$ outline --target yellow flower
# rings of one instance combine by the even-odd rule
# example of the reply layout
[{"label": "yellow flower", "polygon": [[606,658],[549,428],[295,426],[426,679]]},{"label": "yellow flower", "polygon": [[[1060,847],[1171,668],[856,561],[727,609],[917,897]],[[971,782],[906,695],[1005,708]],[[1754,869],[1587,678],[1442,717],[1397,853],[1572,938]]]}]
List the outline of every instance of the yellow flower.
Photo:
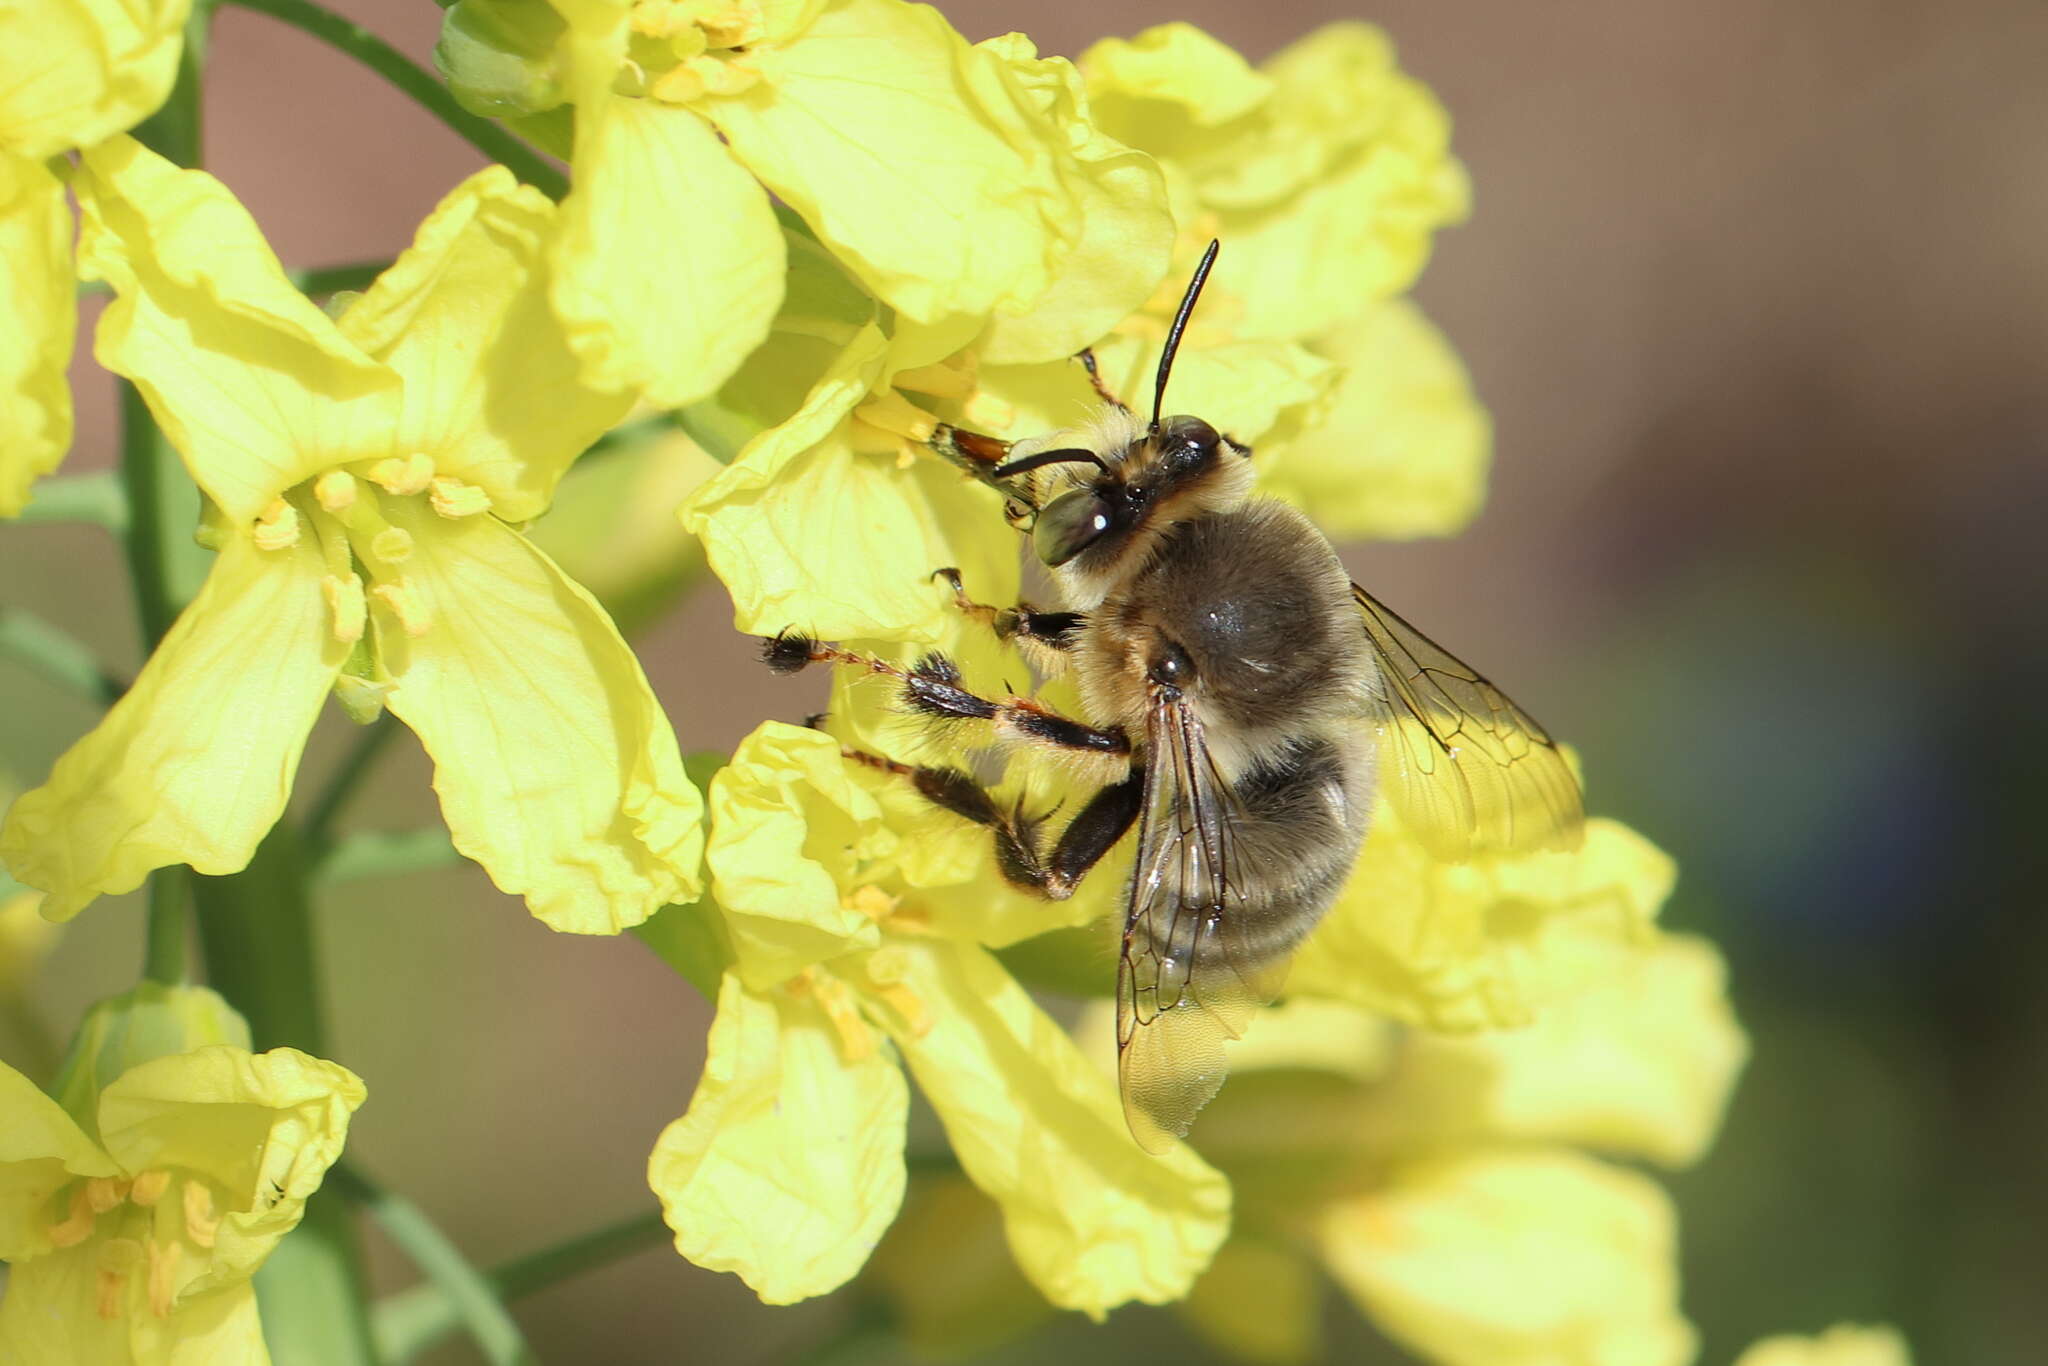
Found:
[{"label": "yellow flower", "polygon": [[66,376],[77,318],[70,246],[72,227],[55,158],[133,126],[161,104],[173,83],[189,0],[149,0],[126,4],[108,0],[41,0],[38,4],[0,6],[0,316],[9,320],[0,333],[0,516],[20,513],[34,479],[56,467],[71,443],[72,411]]},{"label": "yellow flower", "polygon": [[304,1204],[341,1151],[350,1115],[365,1099],[361,1081],[341,1067],[290,1049],[251,1055],[245,1027],[221,999],[203,988],[147,988],[97,1008],[80,1035],[65,1093],[70,1113],[10,1068],[0,1065],[0,1112],[9,1117],[0,1138],[0,1257],[13,1264],[0,1310],[0,1360],[32,1362],[178,1363],[267,1362],[250,1276],[302,1216]]},{"label": "yellow flower", "polygon": [[180,861],[212,875],[240,870],[284,806],[308,726],[338,676],[385,703],[423,739],[454,843],[555,929],[611,933],[696,890],[701,802],[683,774],[670,727],[627,648],[595,602],[512,527],[541,513],[562,470],[626,405],[575,384],[575,363],[544,305],[552,206],[493,167],[458,187],[423,225],[415,243],[336,324],[291,288],[250,218],[219,183],[117,138],[83,160],[84,265],[116,289],[97,338],[101,363],[134,379],[208,498],[218,559],[199,594],[104,721],[60,759],[47,785],[18,799],[0,832],[0,851],[17,877],[50,893],[45,913],[62,919],[99,894],[133,889],[152,868]]},{"label": "yellow flower", "polygon": [[1155,1159],[1129,1141],[1113,1085],[972,936],[923,901],[921,882],[966,878],[972,862],[930,857],[931,817],[885,815],[894,778],[845,761],[831,736],[770,722],[747,739],[711,784],[711,902],[670,911],[642,933],[674,962],[688,963],[687,939],[711,931],[721,942],[724,968],[703,1078],[687,1113],[660,1137],[649,1170],[682,1254],[707,1267],[738,1272],[767,1302],[784,1303],[832,1290],[858,1271],[902,1201],[907,1098],[899,1058],[929,1099],[966,1174],[1002,1208],[1009,1248],[1024,1272],[1051,1303],[1097,1315],[1131,1299],[1157,1303],[1182,1296],[1228,1227],[1229,1192],[1219,1176],[1185,1148]]},{"label": "yellow flower", "polygon": [[1315,1356],[1319,1315],[1313,1263],[1319,1262],[1380,1328],[1428,1360],[1451,1366],[1653,1366],[1690,1361],[1692,1333],[1677,1311],[1674,1219],[1668,1198],[1654,1182],[1573,1150],[1580,1147],[1682,1167],[1697,1159],[1716,1131],[1747,1046],[1725,999],[1719,955],[1700,940],[1661,936],[1639,946],[1609,939],[1611,970],[1521,1028],[1465,1039],[1399,1032],[1370,1011],[1299,998],[1265,1016],[1233,1054],[1233,1082],[1212,1105],[1197,1136],[1199,1149],[1230,1176],[1238,1196],[1238,1231],[1186,1306],[1204,1335],[1254,1362],[1300,1362]]},{"label": "yellow flower", "polygon": [[[1224,248],[1177,368],[1176,393],[1202,394],[1205,352],[1224,362],[1250,342],[1287,345],[1291,380],[1315,406],[1257,450],[1260,489],[1304,507],[1333,537],[1405,537],[1453,532],[1480,506],[1491,429],[1452,350],[1402,294],[1424,267],[1434,231],[1463,219],[1470,199],[1464,171],[1448,151],[1449,120],[1428,89],[1398,69],[1387,37],[1368,25],[1348,21],[1327,26],[1282,50],[1256,71],[1231,49],[1189,25],[1176,23],[1093,45],[1079,61],[1102,130],[1160,159],[1181,231],[1179,261],[1189,266],[1211,238]],[[1148,376],[1178,294],[1174,285],[1103,347],[1106,372],[1128,386]],[[1228,432],[1234,415],[1193,407]]]},{"label": "yellow flower", "polygon": [[464,0],[450,12],[438,56],[458,93],[483,112],[532,115],[573,103],[575,189],[566,202],[556,301],[595,383],[642,386],[655,401],[679,406],[714,390],[766,334],[781,299],[784,252],[768,196],[790,206],[875,294],[916,325],[974,332],[991,312],[1020,313],[1046,291],[1126,166],[1045,99],[1043,65],[1019,37],[970,46],[931,8],[885,0],[555,0],[552,14],[536,0]]},{"label": "yellow flower", "polygon": [[1843,1324],[1832,1327],[1817,1337],[1777,1336],[1755,1343],[1738,1358],[1734,1366],[1910,1366],[1910,1353],[1904,1338],[1890,1327],[1865,1327]]}]

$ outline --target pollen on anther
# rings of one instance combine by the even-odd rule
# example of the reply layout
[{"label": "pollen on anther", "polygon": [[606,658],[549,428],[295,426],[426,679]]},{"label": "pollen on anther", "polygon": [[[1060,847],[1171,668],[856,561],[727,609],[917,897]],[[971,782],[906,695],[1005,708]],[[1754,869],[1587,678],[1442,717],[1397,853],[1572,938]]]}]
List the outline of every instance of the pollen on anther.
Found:
[{"label": "pollen on anther", "polygon": [[219,1220],[211,1192],[203,1183],[195,1180],[187,1183],[184,1188],[182,1201],[186,1235],[196,1246],[209,1249],[214,1246]]},{"label": "pollen on anther", "polygon": [[95,1214],[105,1213],[115,1208],[125,1201],[128,1191],[127,1183],[109,1177],[93,1177],[86,1182],[87,1203]]},{"label": "pollen on anther", "polygon": [[482,488],[448,476],[438,476],[431,481],[429,493],[430,503],[436,513],[445,518],[456,519],[480,514],[489,510],[492,504],[489,496]]},{"label": "pollen on anther", "polygon": [[356,479],[344,470],[334,469],[322,474],[314,483],[314,494],[323,509],[338,516],[351,508],[357,500],[358,492]]},{"label": "pollen on anther", "polygon": [[345,644],[352,644],[361,639],[365,629],[367,612],[363,583],[352,573],[344,577],[330,575],[322,578],[322,592],[331,615],[331,632],[335,640]]},{"label": "pollen on anther", "polygon": [[281,550],[297,544],[300,536],[300,521],[297,511],[281,497],[273,500],[258,517],[253,532],[253,539],[259,548],[268,551]]},{"label": "pollen on anther", "polygon": [[414,638],[424,636],[430,628],[431,616],[408,580],[402,577],[393,582],[380,583],[371,594],[395,615],[405,633]]},{"label": "pollen on anther", "polygon": [[175,1242],[151,1242],[147,1247],[148,1264],[147,1279],[149,1308],[155,1317],[162,1318],[168,1315],[174,1303],[177,1273],[183,1253],[182,1244]]},{"label": "pollen on anther", "polygon": [[160,1200],[170,1184],[171,1174],[168,1169],[155,1168],[146,1170],[134,1178],[129,1197],[130,1201],[137,1206],[147,1208],[152,1207]]},{"label": "pollen on anther", "polygon": [[434,467],[431,458],[422,453],[415,453],[402,458],[390,457],[377,461],[370,469],[368,477],[389,493],[402,496],[420,493],[426,489],[434,475]]}]

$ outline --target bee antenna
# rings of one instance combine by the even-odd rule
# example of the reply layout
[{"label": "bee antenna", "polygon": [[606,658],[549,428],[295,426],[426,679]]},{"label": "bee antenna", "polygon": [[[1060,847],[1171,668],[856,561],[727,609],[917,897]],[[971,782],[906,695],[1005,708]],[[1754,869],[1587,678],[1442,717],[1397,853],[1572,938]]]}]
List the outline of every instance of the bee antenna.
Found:
[{"label": "bee antenna", "polygon": [[1091,462],[1102,472],[1107,472],[1107,465],[1095,452],[1080,448],[1064,448],[1036,453],[1010,461],[996,467],[991,473],[999,479],[1012,477],[1044,466],[1063,463]]},{"label": "bee antenna", "polygon": [[1156,434],[1159,428],[1164,396],[1173,363],[1184,331],[1220,248],[1220,242],[1212,239],[1181,302],[1168,335],[1156,375],[1154,407],[1149,431]]}]

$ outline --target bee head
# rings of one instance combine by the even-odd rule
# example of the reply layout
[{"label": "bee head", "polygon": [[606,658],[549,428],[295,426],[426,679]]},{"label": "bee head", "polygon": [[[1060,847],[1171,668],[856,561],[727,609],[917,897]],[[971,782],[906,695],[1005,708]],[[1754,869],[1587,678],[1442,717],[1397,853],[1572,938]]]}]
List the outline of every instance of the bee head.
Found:
[{"label": "bee head", "polygon": [[1181,415],[1166,419],[1128,447],[1113,464],[1081,451],[1046,452],[1044,457],[1058,456],[1065,460],[1096,459],[1099,474],[1056,495],[1038,512],[1032,531],[1034,551],[1048,567],[1061,566],[1090,551],[1111,551],[1142,525],[1158,531],[1174,521],[1231,506],[1243,499],[1248,454],[1199,417]]}]

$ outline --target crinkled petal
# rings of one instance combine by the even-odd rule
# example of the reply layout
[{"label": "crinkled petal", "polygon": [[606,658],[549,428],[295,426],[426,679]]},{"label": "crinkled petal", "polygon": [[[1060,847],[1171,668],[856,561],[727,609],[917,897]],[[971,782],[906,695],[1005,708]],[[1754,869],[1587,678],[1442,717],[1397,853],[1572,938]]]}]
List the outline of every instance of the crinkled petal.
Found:
[{"label": "crinkled petal", "polygon": [[189,983],[162,983],[145,979],[126,992],[102,1000],[89,1009],[75,1031],[64,1063],[51,1089],[53,1097],[93,1136],[98,1133],[100,1095],[119,1077],[143,1063],[213,1045],[227,1045],[246,1053],[252,1048],[248,1022],[217,991]]},{"label": "crinkled petal", "polygon": [[863,449],[850,423],[817,432],[811,416],[833,405],[836,387],[859,382],[840,368],[814,389],[805,412],[748,447],[731,468],[699,489],[682,511],[685,525],[703,539],[707,558],[734,598],[736,630],[766,636],[792,627],[827,639],[865,638],[937,644],[959,618],[945,590],[930,579],[933,570],[952,565],[988,584],[998,571],[983,569],[1015,544],[1001,519],[999,499],[925,453]]},{"label": "crinkled petal", "polygon": [[91,1239],[74,1247],[12,1267],[0,1311],[0,1361],[27,1363],[89,1363],[93,1366],[270,1366],[271,1359],[263,1340],[254,1287],[246,1281],[180,1303],[160,1318],[149,1305],[147,1268],[139,1267],[128,1275],[114,1315],[102,1317],[101,1255],[105,1240]]},{"label": "crinkled petal", "polygon": [[1233,1237],[1223,1245],[1211,1266],[1196,1283],[1180,1311],[1202,1336],[1232,1358],[1263,1366],[1298,1366],[1320,1357],[1322,1350],[1322,1298],[1320,1277],[1314,1265],[1293,1248],[1261,1238]]},{"label": "crinkled petal", "polygon": [[324,571],[319,551],[308,542],[266,552],[237,536],[221,553],[196,598],[174,624],[130,688],[95,728],[58,760],[47,783],[17,799],[0,828],[0,856],[16,877],[49,893],[43,913],[65,919],[97,896],[134,890],[153,868],[182,862],[212,876],[240,871],[281,813],[289,794],[306,734],[348,651],[333,638],[320,585]]},{"label": "crinkled petal", "polygon": [[205,173],[181,170],[124,136],[88,151],[78,181],[83,220],[80,273],[109,282],[116,292],[99,325],[95,354],[102,365],[135,381],[196,480],[234,521],[252,520],[286,489],[330,465],[387,454],[398,401],[398,377],[347,341],[328,318],[290,284],[254,222],[224,186]]},{"label": "crinkled petal", "polygon": [[1258,465],[1259,490],[1301,506],[1334,539],[1395,539],[1454,534],[1476,515],[1483,501],[1492,445],[1491,419],[1474,397],[1465,369],[1446,340],[1409,299],[1395,299],[1372,308],[1315,344],[1317,353],[1343,367],[1328,410],[1290,442],[1261,456]]},{"label": "crinkled petal", "polygon": [[1891,1327],[1836,1324],[1816,1337],[1776,1336],[1756,1342],[1736,1360],[1735,1366],[1911,1366],[1910,1353],[1905,1338]]},{"label": "crinkled petal", "polygon": [[1387,1335],[1441,1366],[1682,1366],[1693,1359],[1694,1334],[1677,1309],[1675,1215],[1661,1187],[1639,1175],[1567,1153],[1481,1153],[1440,1157],[1393,1168],[1383,1188],[1330,1207],[1319,1228],[1324,1257],[1336,1280]]},{"label": "crinkled petal", "polygon": [[0,6],[0,147],[37,160],[97,142],[142,120],[165,100],[175,75],[190,0],[43,0],[39,3]]},{"label": "crinkled petal", "polygon": [[1139,1148],[1125,1126],[1113,1082],[984,950],[929,941],[893,944],[900,985],[922,1004],[925,1028],[885,1015],[917,1081],[943,1121],[949,1140],[968,1176],[1002,1206],[1012,1252],[1027,1275],[1052,1304],[1098,1317],[1128,1300],[1159,1303],[1181,1298],[1210,1260],[1229,1228],[1230,1193],[1226,1180],[1183,1145],[1156,1159]]},{"label": "crinkled petal", "polygon": [[766,195],[696,112],[605,94],[578,105],[574,190],[562,205],[563,226],[554,248],[554,302],[591,385],[644,395],[661,406],[685,406],[716,389],[765,336],[783,295],[783,236]]},{"label": "crinkled petal", "polygon": [[929,324],[951,315],[1020,311],[1043,293],[1080,226],[1073,199],[1060,183],[1053,161],[1067,151],[1064,132],[1008,89],[1004,52],[971,48],[935,10],[897,0],[833,0],[796,41],[750,53],[762,80],[743,94],[705,99],[702,106],[748,168],[801,215],[874,292],[907,316]]},{"label": "crinkled petal", "polygon": [[[0,152],[0,315],[9,321],[0,331],[0,517],[18,514],[26,503],[32,481],[55,468],[68,451],[72,436],[72,402],[66,374],[72,350],[77,308],[71,258],[71,222],[62,184],[42,163]],[[0,18],[0,35],[21,21]]]},{"label": "crinkled petal", "polygon": [[1289,979],[1290,992],[1350,1001],[1427,1027],[1454,1032],[1527,1024],[1540,1005],[1576,990],[1608,970],[1607,944],[1644,941],[1676,875],[1671,859],[1630,829],[1610,820],[1589,820],[1583,846],[1576,852],[1494,857],[1456,865],[1437,860],[1382,802],[1363,853],[1333,907],[1298,955]]},{"label": "crinkled petal", "polygon": [[778,990],[757,996],[728,973],[721,987],[702,1077],[686,1114],[665,1128],[650,1157],[648,1176],[683,1256],[702,1267],[736,1273],[768,1304],[786,1304],[832,1291],[857,1274],[899,1208],[907,1179],[903,1158],[909,1095],[898,1062],[884,1040],[867,1031],[865,1051],[849,1058],[846,1040],[813,996]]},{"label": "crinkled petal", "polygon": [[1111,135],[1162,158],[1187,156],[1215,142],[1220,128],[1255,112],[1273,95],[1273,80],[1251,68],[1240,54],[1190,23],[1172,22],[1148,29],[1130,39],[1104,38],[1086,50],[1077,62],[1095,105],[1098,124]]},{"label": "crinkled petal", "polygon": [[1063,360],[1098,339],[1145,303],[1167,271],[1176,236],[1162,172],[1152,157],[1103,135],[1090,119],[1086,92],[1074,67],[1063,59],[1037,59],[1028,40],[1014,32],[979,45],[1002,60],[996,69],[1009,75],[1019,89],[1019,99],[1063,130],[1071,155],[1055,163],[1078,206],[1082,230],[1074,248],[1064,257],[1049,288],[1020,317],[996,317],[977,346],[984,364],[1008,364]]},{"label": "crinkled petal", "polygon": [[875,919],[847,903],[860,861],[890,851],[895,843],[872,796],[850,778],[836,739],[814,730],[768,721],[744,739],[711,782],[711,834],[706,853],[713,893],[725,914],[736,957],[735,972],[751,987],[765,990],[810,966],[850,951],[875,947],[880,938]]},{"label": "crinkled petal", "polygon": [[392,443],[399,452],[429,454],[438,472],[478,485],[490,495],[493,511],[507,522],[526,522],[544,512],[561,473],[592,441],[626,415],[632,396],[597,391],[579,382],[579,364],[547,299],[551,271],[545,252],[555,229],[555,208],[540,192],[518,184],[504,167],[493,166],[469,178],[448,195],[419,228],[414,242],[341,319],[342,334],[400,374],[404,382],[403,403]]},{"label": "crinkled petal", "polygon": [[1529,1026],[1465,1038],[1417,1036],[1397,1075],[1370,1098],[1375,1121],[1413,1144],[1493,1138],[1541,1140],[1591,1146],[1682,1167],[1698,1159],[1715,1137],[1734,1081],[1749,1050],[1726,996],[1725,969],[1717,951],[1703,939],[1662,935],[1648,948],[1609,941],[1600,951],[1610,964],[1588,989],[1548,1002]]},{"label": "crinkled petal", "polygon": [[684,774],[672,729],[630,649],[594,600],[526,539],[488,515],[442,520],[417,500],[389,500],[389,519],[414,537],[406,571],[429,625],[416,640],[380,620],[379,655],[395,685],[387,704],[419,736],[435,763],[435,785],[456,849],[483,865],[501,891],[525,897],[534,914],[557,931],[611,934],[644,920],[667,902],[693,900],[700,888],[702,799]]},{"label": "crinkled petal", "polygon": [[76,1176],[114,1176],[119,1168],[63,1109],[24,1075],[0,1063],[0,1261],[20,1262],[50,1249],[47,1226],[51,1211],[49,1196]]},{"label": "crinkled petal", "polygon": [[366,1097],[362,1082],[346,1068],[286,1047],[255,1055],[223,1044],[142,1063],[113,1081],[99,1098],[99,1129],[106,1148],[128,1174],[163,1168],[203,1175],[225,1198],[216,1240],[204,1271],[180,1290],[189,1298],[246,1279],[300,1219],[304,1206],[342,1150],[351,1116]]}]

